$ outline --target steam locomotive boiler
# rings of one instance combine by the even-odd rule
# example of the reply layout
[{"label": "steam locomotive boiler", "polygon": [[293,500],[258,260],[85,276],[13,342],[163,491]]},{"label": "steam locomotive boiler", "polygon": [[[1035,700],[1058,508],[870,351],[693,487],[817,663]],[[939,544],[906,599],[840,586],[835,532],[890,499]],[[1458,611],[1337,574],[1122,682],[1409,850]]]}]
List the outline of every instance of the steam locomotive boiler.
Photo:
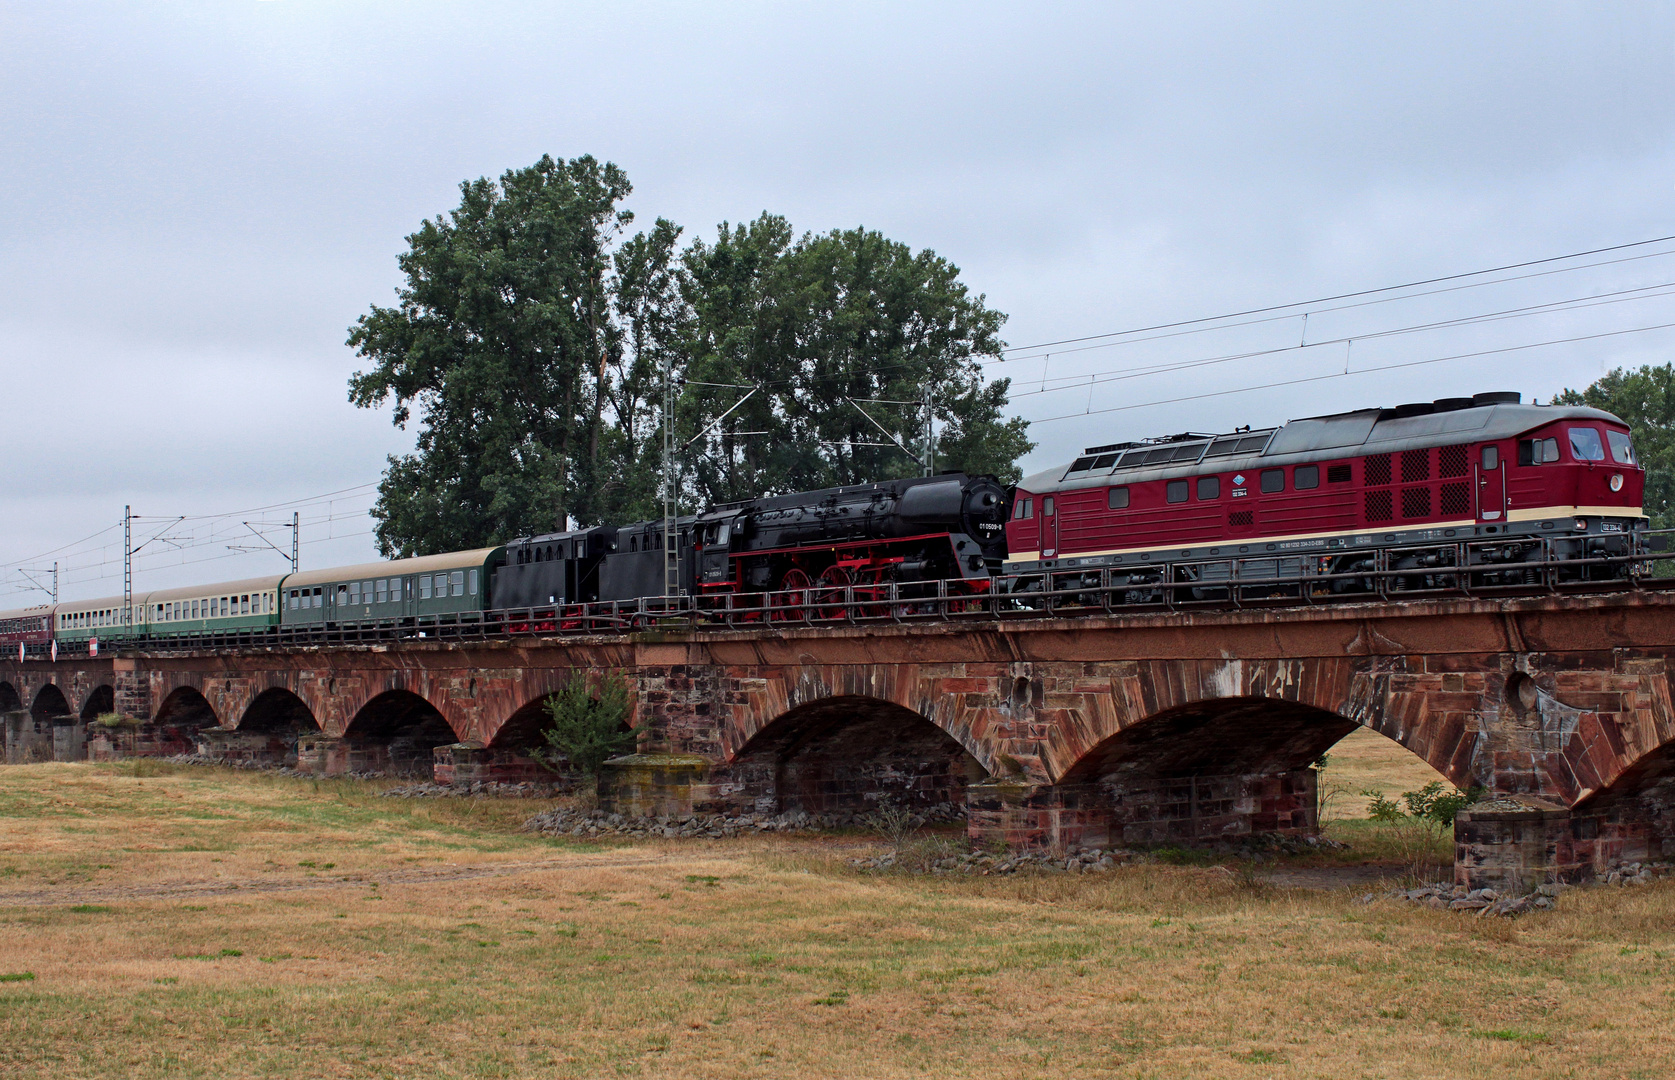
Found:
[{"label": "steam locomotive boiler", "polygon": [[933,477],[903,479],[769,497],[719,506],[695,520],[693,549],[697,593],[745,593],[812,588],[875,587],[897,582],[946,580],[972,583],[973,589],[984,588],[1005,557],[1005,530],[1009,505],[1007,490],[993,477],[948,473]]}]

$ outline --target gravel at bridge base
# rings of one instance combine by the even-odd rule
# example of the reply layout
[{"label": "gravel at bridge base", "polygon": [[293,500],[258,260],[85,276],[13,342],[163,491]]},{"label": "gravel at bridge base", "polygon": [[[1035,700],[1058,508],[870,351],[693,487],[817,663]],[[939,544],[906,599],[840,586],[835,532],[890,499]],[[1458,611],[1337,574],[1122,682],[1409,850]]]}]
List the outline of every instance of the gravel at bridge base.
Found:
[{"label": "gravel at bridge base", "polygon": [[[862,813],[810,814],[799,810],[773,814],[756,813],[732,816],[719,814],[698,814],[661,817],[633,817],[605,811],[559,808],[531,817],[523,826],[524,830],[552,835],[591,836],[618,835],[628,837],[694,837],[717,838],[768,832],[815,832],[868,827],[868,814]],[[964,819],[963,808],[943,804],[915,817],[922,823],[956,822]]]},{"label": "gravel at bridge base", "polygon": [[[1385,895],[1389,898],[1403,900],[1437,909],[1471,912],[1480,917],[1510,917],[1542,910],[1553,910],[1562,893],[1581,886],[1558,883],[1543,884],[1525,895],[1505,895],[1491,888],[1472,889],[1450,882],[1437,882],[1410,889],[1395,889]],[[1626,861],[1614,864],[1591,883],[1595,886],[1627,887],[1649,885],[1658,879],[1675,873],[1675,863]],[[1370,902],[1376,898],[1375,894],[1366,894],[1361,901]]]}]

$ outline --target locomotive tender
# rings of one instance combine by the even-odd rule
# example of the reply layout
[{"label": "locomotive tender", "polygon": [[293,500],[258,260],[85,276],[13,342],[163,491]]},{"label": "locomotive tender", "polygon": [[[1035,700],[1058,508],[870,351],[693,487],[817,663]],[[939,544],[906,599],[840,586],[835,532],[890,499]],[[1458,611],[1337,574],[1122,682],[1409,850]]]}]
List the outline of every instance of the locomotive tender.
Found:
[{"label": "locomotive tender", "polygon": [[[929,614],[962,608],[902,605],[916,597],[997,595],[999,603],[1030,609],[1054,601],[1108,606],[1166,601],[1338,596],[1467,585],[1512,587],[1628,576],[1632,558],[1644,554],[1643,476],[1627,425],[1611,414],[1588,408],[1527,405],[1513,392],[1300,419],[1270,429],[1182,435],[1095,447],[1008,490],[991,477],[950,473],[733,502],[675,519],[674,578],[698,615],[726,622]],[[118,597],[0,612],[0,647],[15,656],[172,643],[261,644],[291,633],[362,637],[421,636],[464,624],[503,633],[633,626],[616,612],[664,595],[664,523],[659,520],[522,537],[497,547],[134,595],[131,623]],[[610,607],[602,620],[587,605]]]},{"label": "locomotive tender", "polygon": [[[1243,595],[1295,595],[1301,578],[1320,577],[1309,595],[1372,591],[1382,579],[1389,589],[1451,587],[1457,578],[1446,569],[1467,563],[1473,584],[1536,584],[1536,562],[1630,556],[1642,518],[1643,476],[1626,423],[1611,414],[1589,408],[1527,405],[1511,392],[1298,419],[1275,428],[1214,435],[1187,434],[1090,448],[1069,464],[1025,478],[1015,490],[1004,569],[1021,593],[1102,587],[1114,603],[1156,602],[1165,583],[1197,599],[1225,598],[1235,579],[1262,583],[1240,588]],[[1577,563],[1571,579],[1624,575],[1624,563]]]}]

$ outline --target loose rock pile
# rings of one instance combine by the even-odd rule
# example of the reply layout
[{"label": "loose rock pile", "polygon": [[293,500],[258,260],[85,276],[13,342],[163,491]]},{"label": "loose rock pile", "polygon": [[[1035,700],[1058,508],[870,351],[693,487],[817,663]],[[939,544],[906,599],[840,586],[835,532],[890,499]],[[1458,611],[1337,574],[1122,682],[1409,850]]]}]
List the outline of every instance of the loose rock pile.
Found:
[{"label": "loose rock pile", "polygon": [[522,826],[525,831],[547,834],[590,837],[613,835],[629,837],[714,838],[769,832],[803,832],[854,827],[864,824],[864,816],[851,813],[812,815],[797,810],[778,814],[719,815],[681,815],[662,817],[636,817],[603,811],[558,808],[532,817]]},{"label": "loose rock pile", "polygon": [[1603,884],[1615,886],[1641,886],[1650,884],[1659,878],[1675,873],[1675,864],[1666,861],[1654,862],[1633,861],[1616,863],[1597,879]]},{"label": "loose rock pile", "polygon": [[[1432,908],[1474,912],[1480,916],[1515,916],[1533,911],[1554,909],[1559,895],[1577,886],[1560,883],[1542,884],[1530,893],[1519,896],[1503,895],[1491,888],[1468,890],[1465,886],[1447,882],[1438,882],[1412,889],[1391,891],[1388,897],[1422,904]],[[1620,887],[1649,885],[1661,877],[1675,874],[1675,863],[1628,861],[1615,864],[1595,879],[1595,884]]]},{"label": "loose rock pile", "polygon": [[1517,896],[1505,895],[1491,888],[1468,890],[1465,886],[1447,882],[1438,882],[1407,890],[1395,890],[1388,894],[1392,899],[1401,899],[1438,909],[1473,912],[1479,916],[1510,917],[1536,910],[1552,910],[1561,891],[1572,887],[1560,884],[1546,884],[1525,895]]},{"label": "loose rock pile", "polygon": [[1152,861],[1150,857],[1142,853],[1125,849],[1090,848],[1078,850],[1064,856],[1056,857],[1042,851],[1031,851],[1002,855],[976,850],[935,860],[928,866],[921,866],[917,859],[895,850],[876,856],[850,859],[851,865],[866,870],[926,870],[933,874],[1007,875],[1022,872],[1064,872],[1075,873],[1106,872],[1120,865]]},{"label": "loose rock pile", "polygon": [[380,795],[387,798],[437,798],[466,796],[512,798],[548,798],[557,796],[563,789],[551,784],[540,784],[530,781],[517,782],[475,781],[468,784],[447,785],[434,783],[417,783],[385,790]]}]

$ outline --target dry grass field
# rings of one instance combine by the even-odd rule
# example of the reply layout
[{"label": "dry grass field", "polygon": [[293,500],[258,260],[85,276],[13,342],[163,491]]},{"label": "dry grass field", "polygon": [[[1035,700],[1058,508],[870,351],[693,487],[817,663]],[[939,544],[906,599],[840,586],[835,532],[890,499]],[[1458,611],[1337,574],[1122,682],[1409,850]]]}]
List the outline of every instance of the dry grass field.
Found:
[{"label": "dry grass field", "polygon": [[578,846],[515,832],[537,803],[382,800],[371,783],[322,782],[145,763],[0,768],[0,1075],[70,1077],[1338,1077],[1664,1077],[1675,1074],[1675,1044],[1667,1037],[1675,1004],[1675,884],[1567,894],[1558,912],[1509,924],[1380,901],[1363,906],[1350,891],[1277,889],[1240,867],[1145,865],[1106,875],[959,879],[861,875],[847,863],[867,838]]}]

